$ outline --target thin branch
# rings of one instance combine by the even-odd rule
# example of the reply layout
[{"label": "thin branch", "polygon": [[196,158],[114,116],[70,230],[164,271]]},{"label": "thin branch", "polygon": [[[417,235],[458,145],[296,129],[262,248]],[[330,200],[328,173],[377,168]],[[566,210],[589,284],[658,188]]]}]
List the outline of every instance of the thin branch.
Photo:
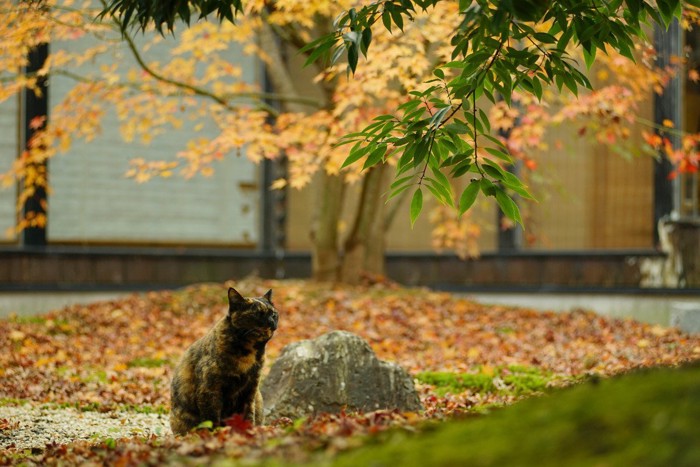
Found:
[{"label": "thin branch", "polygon": [[281,112],[263,101],[267,99],[294,103],[311,107],[320,108],[321,106],[317,100],[300,96],[294,95],[274,93],[265,93],[247,92],[218,95],[204,88],[170,78],[163,75],[152,68],[145,62],[132,38],[122,24],[115,17],[114,21],[120,28],[126,43],[134,58],[140,67],[149,75],[160,82],[165,83],[190,92],[198,96],[207,98],[221,105],[230,111],[236,110],[236,106],[231,105],[229,100],[234,99],[252,99],[257,101],[255,105],[271,114],[277,116]]},{"label": "thin branch", "polygon": [[473,102],[472,109],[473,120],[474,140],[473,138],[474,144],[474,162],[477,169],[483,178],[485,175],[479,163],[478,158],[478,134],[476,126],[476,115],[477,111],[476,102],[476,97],[474,94],[472,97]]},{"label": "thin branch", "polygon": [[[445,125],[463,106],[465,101],[472,97],[473,103],[473,119],[474,141],[474,151],[476,167],[484,177],[483,172],[478,164],[476,152],[478,148],[476,122],[476,98],[475,91],[482,76],[477,76],[475,87],[467,93],[462,103],[454,107],[450,114],[431,130],[432,135],[426,158],[426,162],[424,166],[417,184],[421,185],[426,174],[430,159],[432,147],[434,143],[437,131]],[[486,66],[482,70],[481,75],[485,75],[493,65],[498,57],[507,38],[503,38],[499,44],[499,46]]]},{"label": "thin branch", "polygon": [[137,48],[132,38],[119,20],[114,17],[114,21],[119,25],[125,41],[134,58],[140,67],[149,75],[153,78],[161,82],[172,85],[179,88],[187,90],[198,96],[206,97],[216,102],[231,111],[237,110],[224,99],[205,89],[186,83],[172,79],[162,75],[151,68],[144,60]]},{"label": "thin branch", "polygon": [[435,139],[435,135],[433,132],[427,152],[426,161],[418,181],[418,186],[422,185],[422,183],[426,175],[427,169],[429,165],[430,157],[432,149]]},{"label": "thin branch", "polygon": [[[49,74],[54,75],[63,76],[78,82],[83,83],[98,83],[101,81],[96,79],[85,76],[63,69],[52,69]],[[108,84],[109,88],[129,88],[141,91],[145,90],[139,85],[135,83],[115,82],[117,83]]]},{"label": "thin branch", "polygon": [[[452,110],[452,112],[435,128],[438,129],[445,125],[463,106],[465,101],[468,101],[470,97],[475,96],[476,88],[481,77],[477,76],[476,80],[477,84],[473,89],[468,92],[462,102]],[[489,62],[482,70],[483,76],[487,73],[493,65],[500,54],[500,53],[507,38],[503,38],[499,44],[499,46]]]},{"label": "thin branch", "polygon": [[657,130],[667,133],[682,137],[684,136],[696,134],[691,132],[675,128],[670,128],[641,117],[635,116],[634,119],[635,122]]},{"label": "thin branch", "polygon": [[[297,94],[291,75],[287,69],[286,50],[280,45],[280,39],[296,50],[296,54],[309,58],[311,51],[301,51],[308,43],[300,34],[301,28],[294,24],[289,24],[283,27],[268,19],[270,14],[277,11],[276,2],[272,0],[265,0],[265,7],[261,12],[263,24],[259,37],[263,50],[270,55],[274,63],[268,66],[268,72],[276,89],[284,90],[293,90]],[[324,101],[318,108],[323,109],[331,105],[337,86],[337,80],[330,80],[322,79],[317,83],[318,89],[322,92]],[[327,28],[332,25],[321,22],[311,31],[320,36],[334,32]],[[308,66],[318,75],[324,72],[324,67],[315,61]],[[288,78],[281,79],[284,74]]]},{"label": "thin branch", "polygon": [[[299,96],[300,99],[307,99],[301,97],[295,86],[293,77],[287,66],[281,46],[273,29],[269,24],[263,23],[259,35],[260,45],[270,59],[271,63],[266,64],[270,80],[274,88],[282,92],[282,95],[291,96]],[[285,102],[293,105],[285,110],[295,112],[302,112],[307,109],[300,107],[301,101],[290,101]],[[326,107],[330,102],[330,96],[324,93],[325,102],[321,102],[315,101],[317,109]]]},{"label": "thin branch", "polygon": [[258,92],[241,92],[237,93],[222,94],[223,98],[231,99],[243,99],[266,100],[274,101],[295,103],[319,109],[323,108],[323,105],[316,99],[308,97],[278,93]]}]

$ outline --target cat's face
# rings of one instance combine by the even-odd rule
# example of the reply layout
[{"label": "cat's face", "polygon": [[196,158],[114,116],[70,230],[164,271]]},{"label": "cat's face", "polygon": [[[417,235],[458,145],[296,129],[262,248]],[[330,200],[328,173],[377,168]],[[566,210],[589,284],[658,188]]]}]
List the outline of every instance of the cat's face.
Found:
[{"label": "cat's face", "polygon": [[232,287],[228,289],[229,308],[228,316],[231,322],[234,327],[244,332],[244,337],[251,337],[261,340],[269,340],[272,336],[278,325],[279,314],[271,301],[271,290],[261,297],[249,298],[244,297]]}]

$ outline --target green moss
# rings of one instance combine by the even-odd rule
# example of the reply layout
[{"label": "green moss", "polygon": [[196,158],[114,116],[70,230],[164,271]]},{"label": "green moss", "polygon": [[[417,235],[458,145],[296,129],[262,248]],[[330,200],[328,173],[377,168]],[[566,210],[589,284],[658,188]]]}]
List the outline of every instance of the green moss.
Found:
[{"label": "green moss", "polygon": [[90,403],[77,404],[76,402],[75,407],[78,409],[83,412],[97,412],[101,411],[103,405],[97,402],[88,402]]},{"label": "green moss", "polygon": [[[101,404],[97,402],[86,403],[82,402],[66,402],[62,403],[50,403],[42,404],[41,407],[47,409],[63,409],[70,408],[85,412],[128,412],[148,414],[168,414],[169,410],[166,406],[160,405],[153,406],[149,405],[120,405],[118,406]],[[25,403],[32,403],[28,401],[22,401]]]},{"label": "green moss", "polygon": [[107,405],[96,402],[84,403],[86,402],[58,402],[38,403],[29,399],[7,398],[0,398],[0,407],[7,406],[37,405],[45,409],[63,409],[70,408],[86,412],[90,412],[94,411],[101,412],[109,411],[124,412],[131,412],[147,414],[169,414],[169,408],[163,405],[128,405],[124,404],[119,406],[106,404]]},{"label": "green moss", "polygon": [[68,334],[73,334],[75,331],[74,327],[68,319],[62,318],[51,318],[47,315],[31,315],[29,316],[13,316],[9,318],[9,322],[17,324],[31,325],[36,326],[41,326],[41,332],[45,332],[49,335]]},{"label": "green moss", "polygon": [[333,464],[339,466],[371,465],[375,466],[530,465],[562,465],[573,466],[606,465],[685,466],[700,465],[700,432],[697,428],[697,421],[700,417],[700,363],[680,369],[657,369],[638,372],[607,380],[592,380],[584,384],[552,392],[543,397],[533,398],[494,412],[487,416],[449,422],[417,435],[396,431],[378,439],[381,443],[359,449],[340,456]]},{"label": "green moss", "polygon": [[555,378],[551,373],[536,367],[513,366],[499,367],[486,371],[482,369],[475,373],[426,372],[416,375],[416,379],[422,383],[434,386],[437,394],[441,396],[449,393],[458,394],[468,390],[477,393],[504,392],[516,395],[527,395],[545,390]]},{"label": "green moss", "polygon": [[143,405],[136,406],[134,405],[124,405],[119,407],[119,412],[123,411],[140,413],[147,414],[168,414],[169,410],[166,406],[160,405],[155,406]]},{"label": "green moss", "polygon": [[10,317],[9,321],[13,323],[22,324],[45,324],[47,321],[47,317],[41,315],[37,315],[23,316],[13,315],[15,316]]},{"label": "green moss", "polygon": [[84,372],[80,375],[80,379],[82,382],[93,383],[91,382],[107,383],[108,379],[106,370],[102,369],[95,368],[89,371]]},{"label": "green moss", "polygon": [[157,358],[142,357],[140,358],[136,358],[128,362],[127,365],[130,368],[136,367],[155,368],[166,366],[171,364],[170,360]]},{"label": "green moss", "polygon": [[11,398],[3,397],[1,398],[0,399],[0,407],[5,406],[19,406],[24,404],[28,402],[28,401],[20,399],[15,398]]}]

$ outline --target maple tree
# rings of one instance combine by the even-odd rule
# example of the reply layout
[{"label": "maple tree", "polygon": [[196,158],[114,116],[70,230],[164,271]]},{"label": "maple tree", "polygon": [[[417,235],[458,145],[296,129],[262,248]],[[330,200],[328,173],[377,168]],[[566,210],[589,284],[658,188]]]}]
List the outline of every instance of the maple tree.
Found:
[{"label": "maple tree", "polygon": [[[345,78],[340,67],[316,71],[320,77],[304,91],[294,79],[298,65],[284,59],[302,46],[314,32],[316,16],[328,22],[347,5],[299,2],[272,12],[262,3],[250,3],[247,21],[237,26],[202,22],[180,32],[168,64],[151,63],[145,50],[119,20],[90,21],[98,13],[86,3],[59,2],[38,11],[26,3],[14,11],[31,10],[34,16],[17,14],[17,21],[8,21],[8,30],[21,31],[7,36],[7,49],[22,43],[25,51],[42,41],[31,35],[32,28],[46,30],[45,40],[79,40],[88,35],[98,45],[80,53],[54,52],[40,74],[71,76],[78,83],[52,113],[51,120],[39,122],[29,149],[4,178],[9,183],[13,176],[25,180],[25,190],[17,206],[21,206],[34,187],[45,186],[46,178],[32,177],[31,169],[60,151],[67,152],[75,138],[94,139],[101,130],[101,118],[110,107],[116,109],[123,139],[149,142],[153,135],[181,127],[185,119],[212,120],[221,131],[218,137],[194,140],[172,161],[153,162],[135,158],[129,174],[141,182],[155,176],[171,176],[179,169],[185,177],[212,173],[215,162],[227,154],[245,149],[245,156],[256,162],[284,154],[288,161],[288,179],[274,181],[273,187],[303,187],[316,177],[323,193],[312,235],[314,247],[314,276],[319,279],[358,278],[360,269],[380,273],[383,267],[383,245],[372,238],[382,238],[385,227],[382,196],[385,170],[382,166],[363,175],[359,168],[340,171],[346,149],[335,145],[342,135],[358,130],[425,78],[433,63],[424,52],[442,45],[437,39],[451,9],[426,17],[420,26],[406,31],[407,44],[391,43],[388,31],[376,40],[384,59],[365,71],[363,80]],[[265,60],[275,92],[271,94],[240,80],[241,68],[223,59],[231,47],[238,47]],[[73,68],[109,52],[109,43],[122,37],[140,69],[122,70],[114,62],[82,75]],[[345,238],[340,233],[340,217],[343,210],[346,183],[360,183],[363,200]],[[29,78],[22,71],[26,58],[12,56],[14,84]],[[397,82],[388,90],[385,85],[389,76]],[[26,219],[20,228],[44,219]],[[344,251],[343,269],[340,265],[340,251]],[[273,34],[286,38],[281,44]],[[6,92],[21,90],[21,84]]]},{"label": "maple tree", "polygon": [[[570,44],[580,46],[588,69],[599,51],[614,51],[633,61],[634,38],[644,37],[643,26],[650,19],[668,27],[673,18],[681,16],[682,6],[680,0],[660,0],[653,4],[640,0],[597,2],[502,1],[464,0],[451,13],[459,22],[449,33],[448,57],[434,64],[431,77],[397,108],[397,113],[381,115],[361,131],[344,136],[343,142],[354,144],[343,166],[363,159],[365,169],[386,163],[394,154],[398,160],[391,196],[415,187],[411,203],[411,221],[415,221],[422,208],[424,186],[443,204],[456,206],[450,181],[443,172],[449,170],[454,179],[471,172],[474,176],[459,198],[457,207],[462,214],[470,208],[479,193],[494,197],[505,216],[522,224],[518,208],[509,191],[527,198],[531,195],[517,177],[502,169],[503,162],[513,163],[505,144],[491,135],[489,119],[476,99],[483,96],[495,104],[499,96],[510,106],[513,93],[517,91],[542,99],[545,87],[556,84],[560,92],[564,86],[577,95],[579,87],[592,88],[590,81],[579,69],[567,49]],[[348,71],[356,72],[361,55],[367,56],[379,22],[389,31],[394,27],[403,31],[406,17],[413,24],[422,17],[416,10],[428,11],[450,2],[435,0],[404,1],[398,2],[371,2],[347,8],[334,22],[334,29],[301,49],[309,54],[307,63],[325,57],[335,63],[342,56],[347,57]],[[176,19],[191,23],[190,6],[202,18],[215,11],[219,19],[234,21],[234,16],[244,8],[240,0],[181,3],[157,2],[149,9],[132,0],[113,0],[103,13],[117,15],[144,28],[152,22],[161,33],[165,27],[171,30]],[[689,0],[688,5],[698,7],[698,2]],[[479,151],[479,137],[482,141],[483,155]]]},{"label": "maple tree", "polygon": [[[157,134],[181,127],[185,118],[203,122],[211,119],[221,131],[217,137],[192,141],[172,162],[135,159],[129,174],[141,182],[155,176],[210,174],[217,159],[242,150],[253,162],[285,155],[289,163],[289,178],[273,182],[275,188],[306,186],[314,177],[320,189],[312,233],[314,278],[358,280],[361,271],[382,273],[387,212],[382,194],[388,189],[390,197],[412,195],[410,219],[415,220],[422,208],[424,189],[441,203],[430,216],[437,221],[435,246],[454,248],[462,255],[474,254],[480,227],[467,216],[480,194],[492,197],[512,222],[523,222],[514,197],[531,197],[528,187],[506,169],[517,159],[533,170],[548,126],[581,117],[607,145],[625,136],[636,105],[652,87],[662,86],[670,71],[647,66],[644,73],[626,71],[619,82],[579,97],[552,92],[563,87],[574,93],[591,86],[588,77],[577,65],[574,46],[582,45],[583,60],[589,67],[595,58],[614,71],[629,66],[633,53],[648,53],[646,46],[634,42],[647,19],[666,24],[680,14],[680,2],[665,0],[653,5],[643,1],[579,2],[451,2],[434,0],[372,3],[227,1],[153,2],[152,9],[143,9],[141,1],[117,0],[103,4],[101,22],[91,21],[98,13],[89,2],[69,2],[3,3],[5,49],[14,53],[1,57],[8,65],[0,97],[6,98],[25,87],[36,91],[36,79],[49,74],[73,77],[77,84],[48,120],[33,122],[37,131],[28,150],[3,179],[10,184],[15,176],[26,181],[17,205],[21,207],[34,190],[47,184],[41,163],[59,151],[67,152],[74,138],[92,139],[100,132],[100,120],[110,105],[118,111],[123,139],[148,141]],[[133,22],[143,29],[174,30],[178,40],[169,63],[152,63],[128,26]],[[50,40],[78,40],[89,34],[98,44],[85,52],[54,52],[35,76],[23,72],[28,50]],[[241,68],[227,60],[225,52],[236,45],[264,60],[274,93],[240,80]],[[109,51],[109,42],[123,40],[139,67],[125,72],[114,63],[80,76],[73,68]],[[347,208],[347,184],[360,183],[360,199],[346,233],[341,230],[341,215]],[[667,151],[685,162],[684,169],[697,167],[697,154],[688,141],[689,152]],[[201,20],[182,30],[177,25],[211,13],[225,20],[220,25]],[[310,84],[295,79],[302,66],[293,57],[306,57]],[[24,219],[19,227],[46,222],[40,217]],[[390,169],[398,174],[387,188]],[[548,103],[561,98],[561,104],[548,107]],[[345,73],[344,57],[352,73]],[[507,139],[495,133],[507,130]]]}]

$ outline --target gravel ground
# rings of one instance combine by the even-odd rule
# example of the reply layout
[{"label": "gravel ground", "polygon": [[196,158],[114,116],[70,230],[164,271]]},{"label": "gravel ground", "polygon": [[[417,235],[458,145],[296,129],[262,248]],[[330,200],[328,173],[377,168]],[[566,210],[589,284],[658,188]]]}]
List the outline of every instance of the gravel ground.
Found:
[{"label": "gravel ground", "polygon": [[29,405],[0,407],[0,450],[12,447],[17,449],[42,448],[49,443],[65,444],[78,440],[92,440],[99,441],[109,438],[119,439],[124,437],[157,435],[162,436],[171,434],[167,415],[157,414],[145,414],[129,412],[114,412],[104,413],[85,411],[85,412],[70,408],[65,409],[33,407]]}]

